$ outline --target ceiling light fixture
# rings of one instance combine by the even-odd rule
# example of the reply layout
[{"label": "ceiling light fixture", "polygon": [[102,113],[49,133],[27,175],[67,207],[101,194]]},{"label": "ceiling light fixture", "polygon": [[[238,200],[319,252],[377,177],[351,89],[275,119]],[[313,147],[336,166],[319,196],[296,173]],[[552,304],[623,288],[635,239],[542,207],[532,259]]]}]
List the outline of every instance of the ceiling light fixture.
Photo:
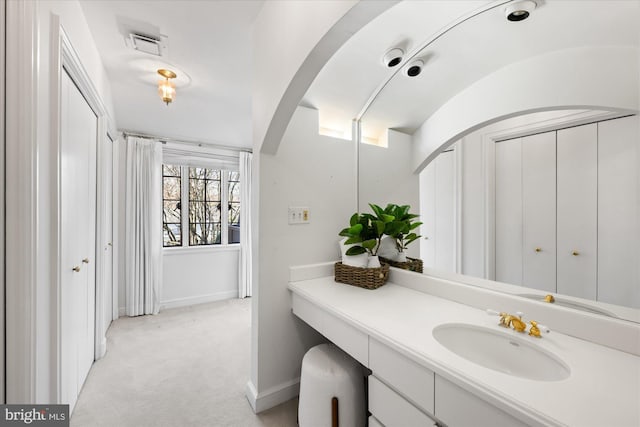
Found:
[{"label": "ceiling light fixture", "polygon": [[404,71],[406,76],[411,77],[415,77],[419,75],[421,73],[425,63],[422,59],[415,59],[406,67]]},{"label": "ceiling light fixture", "polygon": [[176,73],[170,70],[166,69],[158,69],[157,73],[161,75],[164,79],[159,81],[158,87],[158,91],[161,98],[166,104],[168,106],[172,102],[175,97],[176,92],[175,89],[175,85],[169,80],[177,77]]},{"label": "ceiling light fixture", "polygon": [[519,1],[515,1],[507,5],[504,10],[506,18],[510,21],[515,22],[521,21],[527,19],[530,15],[531,12],[535,9],[537,5],[535,1],[529,0],[521,0]]},{"label": "ceiling light fixture", "polygon": [[398,65],[402,60],[404,55],[404,51],[399,47],[389,49],[384,55],[383,58],[383,63],[387,68],[392,68]]}]

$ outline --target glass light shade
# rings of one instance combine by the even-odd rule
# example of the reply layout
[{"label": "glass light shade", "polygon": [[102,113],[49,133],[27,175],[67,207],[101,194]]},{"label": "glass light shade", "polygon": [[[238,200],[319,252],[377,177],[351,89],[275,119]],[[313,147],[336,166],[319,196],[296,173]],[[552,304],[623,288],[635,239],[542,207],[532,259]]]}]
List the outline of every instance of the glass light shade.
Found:
[{"label": "glass light shade", "polygon": [[169,79],[159,80],[158,91],[161,98],[167,105],[172,102],[176,95],[175,86]]}]

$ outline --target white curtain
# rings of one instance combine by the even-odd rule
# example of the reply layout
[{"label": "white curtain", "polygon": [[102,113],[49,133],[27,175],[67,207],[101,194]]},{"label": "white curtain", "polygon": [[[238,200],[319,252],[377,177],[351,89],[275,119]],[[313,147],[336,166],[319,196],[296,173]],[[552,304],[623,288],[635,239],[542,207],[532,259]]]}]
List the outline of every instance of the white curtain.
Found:
[{"label": "white curtain", "polygon": [[251,189],[252,173],[252,154],[247,152],[240,152],[239,161],[239,170],[241,182],[240,191],[240,204],[241,208],[240,223],[240,255],[239,278],[239,298],[251,297],[252,293],[252,243],[251,232],[252,210],[251,201],[252,193]]},{"label": "white curtain", "polygon": [[159,309],[162,275],[162,152],[160,142],[143,138],[127,137],[127,155],[125,217],[125,231],[126,315],[133,316],[158,313]]}]

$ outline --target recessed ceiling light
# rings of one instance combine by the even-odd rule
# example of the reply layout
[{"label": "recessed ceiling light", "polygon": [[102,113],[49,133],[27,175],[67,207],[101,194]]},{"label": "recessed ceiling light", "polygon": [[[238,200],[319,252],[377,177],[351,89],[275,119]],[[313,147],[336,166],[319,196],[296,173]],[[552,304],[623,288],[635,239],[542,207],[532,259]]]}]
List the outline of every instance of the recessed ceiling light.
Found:
[{"label": "recessed ceiling light", "polygon": [[509,21],[516,22],[524,20],[529,17],[531,12],[535,9],[537,5],[535,1],[529,0],[519,0],[508,4],[505,8],[504,12],[506,17]]},{"label": "recessed ceiling light", "polygon": [[424,65],[424,61],[421,59],[415,59],[406,67],[404,71],[407,76],[411,77],[415,77],[419,75],[422,71],[422,69]]},{"label": "recessed ceiling light", "polygon": [[404,50],[400,48],[397,47],[389,49],[384,55],[383,58],[383,63],[387,68],[392,68],[400,64],[404,56]]}]

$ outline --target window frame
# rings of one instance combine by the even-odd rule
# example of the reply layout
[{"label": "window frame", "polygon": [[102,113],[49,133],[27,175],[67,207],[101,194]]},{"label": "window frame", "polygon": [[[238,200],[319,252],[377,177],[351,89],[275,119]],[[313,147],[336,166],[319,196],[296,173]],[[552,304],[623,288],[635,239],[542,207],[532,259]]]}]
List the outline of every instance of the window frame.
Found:
[{"label": "window frame", "polygon": [[[236,169],[213,168],[204,166],[192,166],[166,163],[166,165],[180,167],[181,191],[181,245],[169,246],[164,246],[164,235],[163,238],[163,250],[170,251],[191,251],[214,250],[217,248],[224,248],[228,249],[239,248],[240,243],[228,243],[229,212],[228,208],[229,200],[229,176],[231,172],[240,172]],[[190,244],[189,212],[190,207],[189,194],[189,167],[197,167],[220,171],[220,190],[221,216],[220,220],[221,230],[220,243],[193,245]],[[239,184],[242,185],[242,177],[239,178]],[[240,202],[240,210],[243,206]],[[163,185],[164,183],[164,174],[163,176]]]}]

